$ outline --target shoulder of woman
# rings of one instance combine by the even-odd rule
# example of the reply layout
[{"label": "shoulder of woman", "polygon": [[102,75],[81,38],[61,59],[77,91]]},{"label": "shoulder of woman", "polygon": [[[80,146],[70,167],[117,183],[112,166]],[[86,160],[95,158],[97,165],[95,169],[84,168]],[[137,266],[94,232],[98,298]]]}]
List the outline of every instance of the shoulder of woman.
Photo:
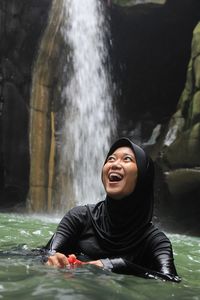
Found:
[{"label": "shoulder of woman", "polygon": [[154,248],[161,247],[171,247],[171,243],[169,239],[163,231],[159,229],[154,226],[154,229],[149,236],[148,236],[146,241],[149,246],[154,249]]},{"label": "shoulder of woman", "polygon": [[80,205],[82,206],[76,206],[70,209],[66,214],[67,216],[67,214],[75,217],[80,215],[83,216],[87,214],[87,207],[84,205]]},{"label": "shoulder of woman", "polygon": [[86,221],[87,223],[88,217],[88,212],[86,207],[84,206],[77,206],[73,208],[72,208],[65,214],[60,223],[60,226],[66,226],[66,225],[70,227],[71,229],[73,226],[76,227],[82,225],[84,225]]},{"label": "shoulder of woman", "polygon": [[87,205],[82,205],[76,206],[70,209],[65,215],[63,219],[67,219],[81,221],[87,221],[91,211],[92,211],[96,208],[97,204],[89,204]]}]

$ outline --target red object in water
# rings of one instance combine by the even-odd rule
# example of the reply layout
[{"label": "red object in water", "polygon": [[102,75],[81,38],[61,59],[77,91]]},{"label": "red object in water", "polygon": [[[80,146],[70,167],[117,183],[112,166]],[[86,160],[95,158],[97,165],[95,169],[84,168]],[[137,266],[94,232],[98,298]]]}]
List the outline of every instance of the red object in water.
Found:
[{"label": "red object in water", "polygon": [[70,255],[66,258],[68,258],[68,262],[73,265],[80,265],[85,264],[85,263],[77,259],[75,255],[73,254],[71,255]]}]

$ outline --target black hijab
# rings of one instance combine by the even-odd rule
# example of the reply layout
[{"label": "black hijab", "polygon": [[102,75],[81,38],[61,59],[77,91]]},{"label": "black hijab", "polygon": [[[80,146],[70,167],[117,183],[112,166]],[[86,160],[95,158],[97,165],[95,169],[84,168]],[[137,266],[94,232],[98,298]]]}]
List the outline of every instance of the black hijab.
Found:
[{"label": "black hijab", "polygon": [[105,162],[110,155],[117,149],[120,147],[130,147],[135,155],[138,172],[136,187],[132,193],[123,199],[113,199],[107,195],[105,200],[98,203],[94,206],[88,206],[93,226],[98,240],[102,247],[108,251],[118,253],[122,253],[127,252],[133,249],[149,235],[155,230],[151,223],[153,210],[153,198],[154,166],[152,161],[148,155],[144,152],[145,151],[127,138],[121,138],[112,145],[107,155]]}]

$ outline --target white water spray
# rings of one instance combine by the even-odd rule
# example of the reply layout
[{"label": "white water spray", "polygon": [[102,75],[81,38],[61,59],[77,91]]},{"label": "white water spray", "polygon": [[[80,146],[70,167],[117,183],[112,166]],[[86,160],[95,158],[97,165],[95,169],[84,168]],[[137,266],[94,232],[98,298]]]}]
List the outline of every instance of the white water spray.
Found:
[{"label": "white water spray", "polygon": [[[69,77],[66,82],[66,85],[63,90],[62,96],[66,103],[64,130],[64,145],[62,155],[62,169],[68,168],[68,180],[70,179],[73,192],[73,201],[79,204],[96,202],[102,194],[101,171],[105,156],[110,144],[110,139],[116,125],[112,104],[111,80],[108,71],[108,52],[105,44],[105,40],[108,29],[105,17],[102,3],[98,0],[63,0],[63,6],[65,17],[62,33],[66,44],[70,48],[70,52],[67,58],[66,69],[66,73]],[[63,195],[63,202],[72,201],[65,195]],[[68,69],[72,71],[70,75]]]}]

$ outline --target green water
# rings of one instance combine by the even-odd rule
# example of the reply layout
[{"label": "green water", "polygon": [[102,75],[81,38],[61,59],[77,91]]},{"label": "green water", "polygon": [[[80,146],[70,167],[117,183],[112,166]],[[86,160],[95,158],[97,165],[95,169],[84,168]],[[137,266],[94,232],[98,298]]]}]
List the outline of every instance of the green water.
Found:
[{"label": "green water", "polygon": [[182,282],[178,284],[169,282],[165,282],[158,280],[151,280],[139,278],[132,276],[115,274],[90,266],[86,266],[72,270],[62,269],[58,269],[42,265],[39,257],[32,256],[30,250],[45,244],[55,229],[59,220],[55,218],[47,218],[40,216],[36,216],[5,214],[0,214],[0,299],[44,299],[58,299],[79,300],[94,299],[133,300],[177,299],[200,300],[200,239],[188,236],[173,234],[168,234],[172,242],[174,250],[177,269],[182,278]]}]

